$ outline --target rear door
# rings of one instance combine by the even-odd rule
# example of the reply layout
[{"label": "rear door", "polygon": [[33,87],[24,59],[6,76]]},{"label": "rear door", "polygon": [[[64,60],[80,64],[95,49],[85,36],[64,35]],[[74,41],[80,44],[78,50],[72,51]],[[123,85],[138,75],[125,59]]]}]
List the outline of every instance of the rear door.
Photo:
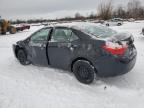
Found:
[{"label": "rear door", "polygon": [[52,28],[44,28],[40,30],[33,34],[30,39],[29,46],[31,51],[30,52],[31,58],[30,58],[33,64],[42,65],[48,65],[47,52],[46,53],[47,48],[46,48],[48,43],[48,39],[51,29]]},{"label": "rear door", "polygon": [[51,66],[59,68],[67,69],[69,64],[70,64],[71,58],[73,54],[74,50],[72,47],[72,41],[76,40],[79,38],[75,35],[73,35],[73,32],[68,28],[62,27],[58,27],[54,29],[50,40],[48,46],[48,50],[47,50],[48,52],[49,62]]}]

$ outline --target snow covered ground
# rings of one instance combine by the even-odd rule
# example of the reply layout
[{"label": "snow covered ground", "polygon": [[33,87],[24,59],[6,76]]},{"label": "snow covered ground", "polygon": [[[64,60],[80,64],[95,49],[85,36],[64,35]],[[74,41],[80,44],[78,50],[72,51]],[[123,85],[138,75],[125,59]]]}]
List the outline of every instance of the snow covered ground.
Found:
[{"label": "snow covered ground", "polygon": [[139,21],[135,22],[126,22],[121,26],[116,26],[110,27],[118,31],[123,32],[125,31],[133,34],[135,39],[135,43],[138,53],[137,62],[135,66],[132,71],[124,75],[116,77],[110,78],[101,78],[96,81],[90,85],[86,85],[82,84],[77,81],[72,73],[66,71],[58,70],[47,67],[39,67],[31,65],[27,66],[22,66],[16,59],[13,54],[12,49],[12,44],[19,40],[23,39],[30,35],[34,31],[41,27],[32,27],[29,31],[25,31],[12,35],[0,36],[0,108],[144,108],[144,37],[140,33],[143,26],[144,28],[144,21]]}]

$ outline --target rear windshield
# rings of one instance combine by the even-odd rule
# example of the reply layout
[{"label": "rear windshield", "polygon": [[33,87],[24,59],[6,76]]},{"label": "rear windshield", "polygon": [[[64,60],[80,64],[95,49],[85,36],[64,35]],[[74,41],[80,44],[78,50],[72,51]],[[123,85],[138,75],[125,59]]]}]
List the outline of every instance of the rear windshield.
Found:
[{"label": "rear windshield", "polygon": [[78,28],[87,33],[95,36],[101,38],[106,38],[111,36],[117,33],[117,32],[107,27],[101,25],[91,24],[80,24],[76,26],[78,27]]}]

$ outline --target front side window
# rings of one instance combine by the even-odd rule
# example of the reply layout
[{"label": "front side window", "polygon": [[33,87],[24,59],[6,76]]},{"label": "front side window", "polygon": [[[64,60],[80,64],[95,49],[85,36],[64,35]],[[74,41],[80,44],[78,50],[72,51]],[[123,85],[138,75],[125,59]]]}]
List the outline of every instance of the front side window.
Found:
[{"label": "front side window", "polygon": [[53,33],[52,36],[51,41],[60,42],[67,42],[75,40],[73,39],[77,39],[77,38],[70,29],[62,28],[56,28]]},{"label": "front side window", "polygon": [[49,32],[50,32],[50,28],[45,28],[43,29],[42,29],[32,35],[31,40],[34,44],[35,43],[42,41],[47,41]]},{"label": "front side window", "polygon": [[76,34],[72,32],[70,39],[70,41],[74,41],[78,39],[79,39]]}]

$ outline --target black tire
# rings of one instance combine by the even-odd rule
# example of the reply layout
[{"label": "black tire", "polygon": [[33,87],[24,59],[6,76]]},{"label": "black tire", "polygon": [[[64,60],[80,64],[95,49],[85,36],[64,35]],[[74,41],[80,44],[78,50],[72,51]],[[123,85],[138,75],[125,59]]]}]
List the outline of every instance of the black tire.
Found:
[{"label": "black tire", "polygon": [[16,29],[16,28],[11,26],[9,31],[11,35],[12,34],[15,34],[17,30]]},{"label": "black tire", "polygon": [[27,28],[30,29],[30,26]]},{"label": "black tire", "polygon": [[144,29],[142,29],[142,33],[144,36]]},{"label": "black tire", "polygon": [[3,32],[0,34],[5,35],[6,35],[6,32]]},{"label": "black tire", "polygon": [[109,26],[109,24],[106,24],[106,26]]},{"label": "black tire", "polygon": [[27,60],[27,58],[26,54],[21,48],[19,51],[18,49],[17,56],[17,57],[19,61],[22,65],[27,65],[31,63]]},{"label": "black tire", "polygon": [[20,30],[23,31],[23,29]]},{"label": "black tire", "polygon": [[117,26],[121,26],[123,24],[119,23],[118,22]]},{"label": "black tire", "polygon": [[85,84],[89,84],[93,82],[95,77],[95,69],[94,68],[88,61],[84,60],[79,60],[75,62],[73,66],[73,71],[75,76],[80,82]]}]

